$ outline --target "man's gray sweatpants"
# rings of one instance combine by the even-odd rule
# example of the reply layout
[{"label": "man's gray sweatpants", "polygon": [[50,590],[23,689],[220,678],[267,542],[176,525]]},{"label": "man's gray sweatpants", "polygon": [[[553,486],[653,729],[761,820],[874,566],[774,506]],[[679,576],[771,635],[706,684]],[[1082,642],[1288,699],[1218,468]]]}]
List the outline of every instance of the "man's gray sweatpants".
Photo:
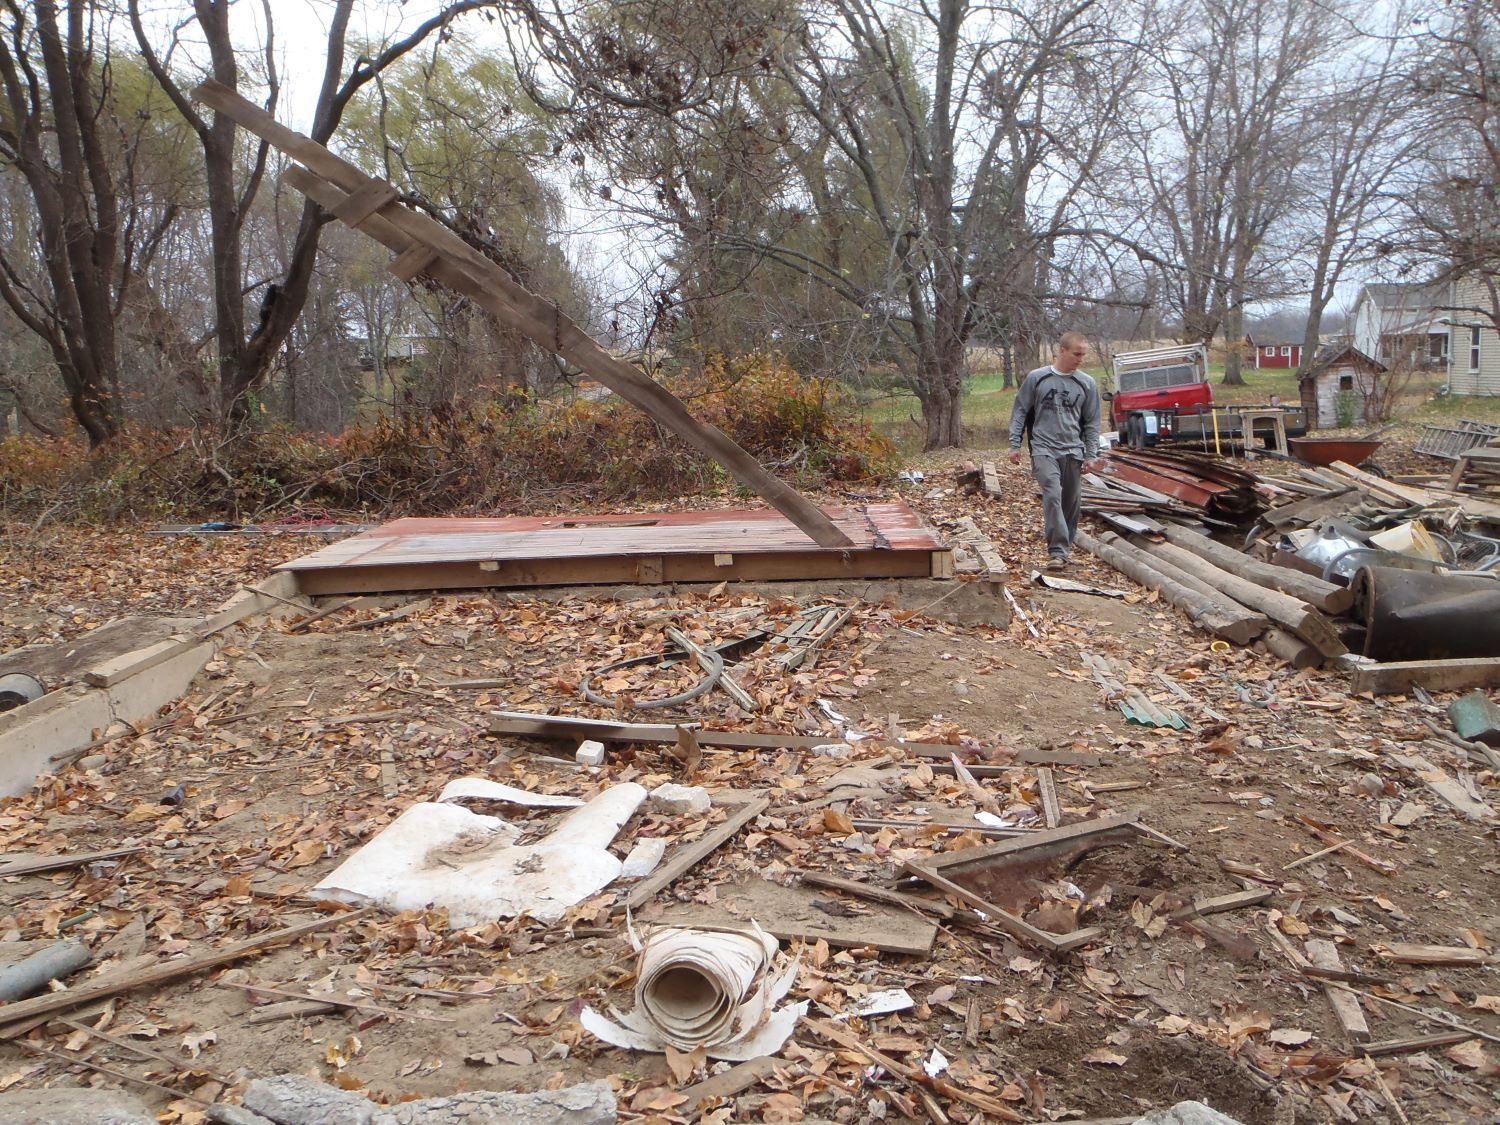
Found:
[{"label": "man's gray sweatpants", "polygon": [[1032,471],[1042,493],[1044,520],[1044,529],[1049,556],[1065,559],[1069,558],[1081,515],[1081,496],[1082,458],[1074,456],[1058,456],[1033,451],[1032,456]]}]

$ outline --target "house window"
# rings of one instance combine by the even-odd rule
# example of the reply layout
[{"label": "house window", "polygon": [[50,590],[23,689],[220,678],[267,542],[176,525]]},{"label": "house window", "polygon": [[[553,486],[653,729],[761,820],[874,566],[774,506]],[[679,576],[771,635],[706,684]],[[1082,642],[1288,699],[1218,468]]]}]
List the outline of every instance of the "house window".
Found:
[{"label": "house window", "polygon": [[1273,346],[1266,346],[1264,349],[1264,355],[1271,357],[1276,354],[1276,348]]},{"label": "house window", "polygon": [[1339,391],[1350,391],[1354,390],[1354,379],[1352,374],[1342,374],[1339,378],[1339,383],[1338,387]]},{"label": "house window", "polygon": [[1282,345],[1280,351],[1281,357],[1290,357],[1291,351],[1290,346]]},{"label": "house window", "polygon": [[1481,327],[1473,324],[1469,329],[1469,372],[1478,372],[1480,368],[1481,344]]}]

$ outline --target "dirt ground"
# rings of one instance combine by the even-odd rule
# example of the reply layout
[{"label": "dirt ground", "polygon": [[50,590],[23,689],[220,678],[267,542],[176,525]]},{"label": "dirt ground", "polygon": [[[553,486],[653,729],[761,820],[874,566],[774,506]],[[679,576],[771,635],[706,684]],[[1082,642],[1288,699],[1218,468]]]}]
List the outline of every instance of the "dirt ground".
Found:
[{"label": "dirt ground", "polygon": [[[1355,697],[1341,671],[1294,672],[1249,650],[1215,651],[1208,636],[1108,568],[1082,557],[1070,577],[1127,593],[1123,599],[1049,591],[1028,582],[1042,554],[1029,478],[1003,463],[1004,503],[961,495],[936,457],[923,484],[881,491],[908,500],[936,525],[970,514],[1013,566],[1011,585],[1037,637],[972,583],[917,584],[889,602],[864,600],[813,667],[785,674],[762,648],[734,668],[761,710],[746,717],[718,690],[676,710],[629,717],[833,736],[821,699],[861,731],[950,744],[967,762],[1011,767],[980,779],[986,803],[1034,824],[1042,798],[1029,750],[1098,757],[1052,768],[1065,823],[1127,811],[1186,849],[1143,837],[1115,841],[994,885],[1030,917],[1061,902],[1103,935],[1075,952],[1051,958],[973,916],[942,924],[929,957],[807,943],[793,995],[829,1019],[872,991],[907,988],[912,1009],[846,1024],[865,1044],[913,1065],[941,1048],[952,1087],[997,1099],[1025,1122],[1126,1117],[1195,1097],[1247,1123],[1495,1121],[1500,999],[1494,964],[1415,966],[1392,961],[1390,942],[1490,950],[1500,934],[1494,823],[1466,821],[1430,791],[1410,755],[1493,794],[1499,781],[1427,731],[1452,698]],[[718,641],[818,604],[851,604],[857,590],[790,583],[779,587],[492,592],[438,596],[401,621],[351,629],[407,598],[360,605],[293,633],[296,617],[235,629],[182,701],[0,809],[0,841],[8,855],[142,846],[140,854],[52,874],[5,878],[0,957],[71,934],[95,945],[100,972],[160,962],[328,914],[306,892],[401,812],[459,776],[479,776],[540,792],[589,797],[613,783],[684,781],[767,796],[771,810],[634,915],[637,925],[689,908],[730,912],[747,878],[787,888],[800,868],[896,887],[906,862],[985,842],[941,827],[981,808],[974,790],[897,747],[867,742],[841,759],[801,751],[705,751],[695,770],[671,747],[622,747],[597,771],[579,770],[558,745],[488,733],[488,711],[523,710],[614,717],[579,698],[580,679],[607,663],[664,649],[667,624]],[[0,1087],[127,1082],[169,1121],[201,1122],[206,1101],[235,1098],[253,1076],[307,1072],[386,1101],[479,1088],[518,1089],[610,1077],[627,1121],[890,1121],[924,1117],[912,1085],[800,1027],[771,1075],[722,1102],[695,1107],[665,1058],[606,1047],[578,1025],[583,1004],[630,1008],[633,961],[616,892],[608,888],[550,926],[522,918],[459,930],[440,912],[370,913],[193,979],[134,992],[0,1041]],[[200,614],[312,545],[305,537],[157,537],[141,529],[9,528],[0,550],[0,650],[65,642],[114,617]],[[1335,942],[1376,1044],[1465,1029],[1459,1042],[1372,1057],[1342,1029],[1322,985],[1291,960],[1309,938]],[[1110,660],[1119,679],[1185,717],[1185,731],[1129,724],[1084,666],[1084,653]],[[621,854],[642,837],[694,840],[726,813],[636,815],[615,842]],[[689,667],[619,680],[611,690],[637,704],[692,681]],[[1177,924],[1173,910],[1250,887],[1272,892],[1263,902]],[[815,897],[833,920],[859,921],[870,905],[829,891]],[[337,999],[336,1009],[286,1014],[287,996],[249,986]],[[995,1120],[962,1100],[936,1097],[952,1121]],[[1423,810],[1406,828],[1390,821],[1408,803]],[[547,815],[508,808],[500,815],[543,824]],[[839,771],[871,766],[852,787]],[[850,831],[864,817],[899,823]]]}]

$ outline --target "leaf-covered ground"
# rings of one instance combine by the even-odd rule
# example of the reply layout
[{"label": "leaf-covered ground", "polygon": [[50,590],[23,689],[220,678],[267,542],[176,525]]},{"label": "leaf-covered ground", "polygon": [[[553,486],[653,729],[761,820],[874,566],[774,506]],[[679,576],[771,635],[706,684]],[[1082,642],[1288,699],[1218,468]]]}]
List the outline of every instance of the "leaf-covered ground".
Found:
[{"label": "leaf-covered ground", "polygon": [[[1126,1116],[1195,1096],[1248,1123],[1494,1121],[1496,1044],[1478,1035],[1419,1053],[1372,1057],[1345,1037],[1322,988],[1292,961],[1310,938],[1336,942],[1377,1042],[1437,1034],[1449,1023],[1500,1036],[1500,988],[1491,965],[1415,967],[1391,960],[1393,942],[1489,950],[1500,934],[1493,828],[1463,819],[1429,791],[1416,757],[1492,799],[1497,781],[1426,730],[1448,701],[1353,697],[1339,672],[1294,673],[1251,651],[1214,652],[1207,636],[1106,568],[1082,559],[1072,577],[1130,592],[1123,602],[1026,586],[1040,553],[1035,502],[1025,473],[1003,463],[1004,503],[951,491],[942,459],[929,459],[924,483],[899,492],[936,523],[970,514],[1015,567],[1011,585],[1040,637],[986,609],[973,587],[931,606],[862,604],[815,665],[787,675],[764,648],[734,669],[763,710],[747,719],[717,690],[672,717],[766,730],[832,733],[821,698],[862,729],[952,745],[969,761],[1005,766],[1026,750],[1091,752],[1101,765],[1052,767],[1066,821],[1130,810],[1189,850],[1144,841],[1096,849],[1067,869],[1039,869],[1011,901],[1030,917],[1101,927],[1103,938],[1054,960],[974,917],[945,923],[927,959],[809,943],[793,995],[828,1019],[871,992],[905,987],[910,1010],[846,1024],[864,1043],[907,1064],[945,1055],[947,1082],[1033,1121]],[[769,813],[636,915],[641,922],[681,908],[737,913],[744,879],[791,883],[794,868],[886,883],[907,861],[981,842],[941,827],[986,808],[1028,824],[1041,817],[1038,768],[1023,763],[973,788],[885,744],[836,758],[797,753],[628,749],[584,773],[530,741],[486,734],[486,711],[509,708],[607,716],[577,696],[580,677],[612,661],[663,649],[668,625],[715,641],[845,596],[795,583],[747,590],[561,591],[440,596],[414,615],[364,631],[346,627],[385,610],[372,603],[291,632],[296,616],[235,630],[183,700],[0,810],[3,850],[41,854],[140,845],[141,853],[72,871],[6,879],[0,944],[82,934],[100,951],[93,973],[166,960],[319,916],[303,893],[406,808],[460,775],[585,797],[621,780],[694,782],[768,796]],[[551,927],[519,920],[459,931],[438,912],[368,916],[193,980],[132,993],[0,1044],[0,1086],[119,1082],[82,1064],[125,1072],[166,1121],[203,1121],[204,1102],[234,1097],[254,1075],[312,1072],[385,1101],[470,1088],[526,1088],[610,1076],[629,1121],[923,1120],[917,1089],[808,1029],[797,1031],[772,1074],[724,1102],[696,1108],[682,1091],[701,1075],[599,1044],[577,1024],[583,1002],[630,1007],[631,958],[615,890],[606,890]],[[171,537],[49,525],[7,529],[0,564],[0,641],[6,648],[71,639],[111,617],[201,614],[313,544],[306,537]],[[1129,726],[1083,666],[1085,652],[1111,660],[1121,679],[1193,721],[1187,732]],[[621,852],[646,835],[691,841],[725,816],[717,807],[704,816],[637,815],[617,841]],[[1173,910],[1249,886],[1273,890],[1267,902],[1178,925]],[[615,676],[606,690],[639,701],[682,685],[690,671]],[[339,1000],[335,1010],[268,1020],[289,997],[247,985]],[[952,1121],[985,1120],[971,1103],[934,1095]],[[829,919],[871,907],[826,891]],[[444,687],[454,680],[491,680],[493,688]],[[858,829],[865,818],[908,823]]]}]

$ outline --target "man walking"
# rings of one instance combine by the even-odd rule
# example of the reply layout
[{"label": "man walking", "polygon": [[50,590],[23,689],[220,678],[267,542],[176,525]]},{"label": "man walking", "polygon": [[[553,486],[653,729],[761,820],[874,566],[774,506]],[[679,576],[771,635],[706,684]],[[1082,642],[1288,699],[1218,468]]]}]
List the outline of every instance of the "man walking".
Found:
[{"label": "man walking", "polygon": [[1100,394],[1094,379],[1079,368],[1089,349],[1084,335],[1071,330],[1060,336],[1056,362],[1030,372],[1017,392],[1009,428],[1010,460],[1019,465],[1023,436],[1029,435],[1033,475],[1040,488],[1043,500],[1044,530],[1049,556],[1048,569],[1061,570],[1068,563],[1081,512],[1080,484],[1084,468],[1094,469],[1100,446]]}]

